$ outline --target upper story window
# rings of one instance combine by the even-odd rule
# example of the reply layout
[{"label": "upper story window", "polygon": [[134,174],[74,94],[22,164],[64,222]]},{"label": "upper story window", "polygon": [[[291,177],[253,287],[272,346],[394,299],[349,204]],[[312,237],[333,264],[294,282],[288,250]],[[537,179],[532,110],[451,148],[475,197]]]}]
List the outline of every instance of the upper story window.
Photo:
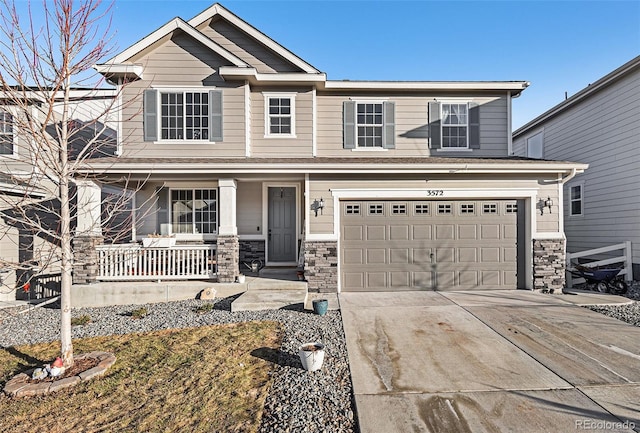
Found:
[{"label": "upper story window", "polygon": [[570,216],[578,216],[583,215],[583,184],[579,184],[570,187]]},{"label": "upper story window", "polygon": [[383,124],[383,107],[382,103],[357,103],[357,147],[377,147],[382,148]]},{"label": "upper story window", "polygon": [[442,104],[442,148],[468,148],[468,107],[466,103],[464,104]]},{"label": "upper story window", "polygon": [[295,137],[295,94],[265,94],[265,136],[291,137]]},{"label": "upper story window", "polygon": [[375,150],[395,148],[395,103],[388,101],[345,101],[343,104],[343,116],[344,120],[343,129],[343,148],[348,149]]},{"label": "upper story window", "polygon": [[185,89],[181,90],[148,89],[144,91],[143,120],[144,141],[223,141],[223,117],[222,90]]},{"label": "upper story window", "polygon": [[526,139],[526,143],[527,151],[527,157],[531,158],[542,159],[544,156],[544,145],[543,132],[540,132]]},{"label": "upper story window", "polygon": [[208,92],[161,92],[161,140],[208,140],[209,136],[208,111]]},{"label": "upper story window", "polygon": [[474,102],[438,101],[428,102],[428,118],[429,148],[441,151],[466,151],[476,149],[480,149],[480,106]]},{"label": "upper story window", "polygon": [[14,155],[14,124],[13,117],[10,113],[4,112],[0,112],[0,155]]}]

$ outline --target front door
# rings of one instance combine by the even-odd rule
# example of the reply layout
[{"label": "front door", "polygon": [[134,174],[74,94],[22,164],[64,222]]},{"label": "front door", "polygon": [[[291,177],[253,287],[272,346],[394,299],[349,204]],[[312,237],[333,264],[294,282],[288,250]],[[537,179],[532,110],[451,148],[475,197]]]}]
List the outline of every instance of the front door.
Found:
[{"label": "front door", "polygon": [[268,262],[296,262],[296,187],[268,187]]}]

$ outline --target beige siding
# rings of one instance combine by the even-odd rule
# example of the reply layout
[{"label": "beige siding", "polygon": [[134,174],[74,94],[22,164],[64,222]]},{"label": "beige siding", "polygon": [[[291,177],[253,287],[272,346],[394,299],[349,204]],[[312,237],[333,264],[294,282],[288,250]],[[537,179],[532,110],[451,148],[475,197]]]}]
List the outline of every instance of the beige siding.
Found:
[{"label": "beige siding", "polygon": [[[636,70],[544,123],[545,159],[569,160],[589,164],[589,168],[566,185],[564,189],[564,199],[565,231],[568,239],[567,247],[570,252],[574,252],[614,244],[628,240],[632,242],[634,263],[640,263],[640,197],[637,190],[640,182],[640,68]],[[584,216],[569,216],[569,187],[579,183],[583,184]]]},{"label": "beige siding", "polygon": [[[428,132],[428,103],[436,98],[446,100],[446,95],[423,94],[419,96],[366,94],[362,96],[354,95],[340,95],[324,92],[318,92],[317,114],[318,118],[318,156],[356,157],[378,155],[387,157],[432,156],[506,157],[508,152],[507,97],[503,96],[483,97],[470,95],[465,101],[478,103],[480,107],[480,133],[481,149],[463,152],[433,151],[429,149]],[[343,149],[343,102],[352,99],[357,101],[359,97],[363,100],[370,99],[387,100],[395,103],[396,147],[391,150],[355,151]]]},{"label": "beige siding", "polygon": [[198,29],[221,46],[261,73],[288,72],[298,72],[301,70],[294,66],[249,36],[239,30],[225,20],[222,18],[203,23]]},{"label": "beige siding", "polygon": [[[312,157],[312,120],[313,116],[312,109],[312,92],[308,89],[283,89],[253,88],[251,95],[251,113],[252,117],[251,128],[251,155],[255,157]],[[295,137],[280,138],[272,136],[266,137],[265,93],[291,93],[295,101]]]},{"label": "beige siding", "polygon": [[[494,189],[503,190],[511,188],[523,188],[538,189],[536,203],[532,204],[536,211],[536,231],[543,233],[558,233],[560,224],[558,208],[559,200],[557,193],[558,189],[556,184],[550,178],[548,182],[542,182],[534,178],[514,175],[501,177],[497,179],[488,175],[473,177],[469,176],[453,179],[444,175],[438,176],[429,176],[429,181],[425,182],[425,178],[417,178],[405,175],[399,175],[379,176],[375,178],[330,175],[315,175],[310,178],[310,200],[324,198],[325,208],[317,217],[312,213],[310,219],[310,234],[334,234],[334,212],[332,190],[341,189],[367,189],[371,190],[390,189],[434,189],[445,188]],[[555,203],[550,213],[546,207],[543,215],[537,207],[539,200],[545,200],[549,196]],[[514,198],[521,198],[514,194]]]},{"label": "beige siding", "polygon": [[239,235],[259,235],[263,234],[262,219],[262,182],[238,182],[237,195],[237,226]]},{"label": "beige siding", "polygon": [[[230,63],[197,42],[184,35],[177,35],[137,61],[144,66],[144,79],[137,81],[126,86],[123,96],[125,103],[123,110],[123,157],[241,157],[245,155],[245,126],[244,93],[243,85],[224,82],[217,73],[218,68]],[[223,116],[224,141],[215,143],[197,143],[185,141],[179,143],[143,142],[143,91],[154,86],[170,87],[200,87],[204,90],[211,88],[223,89]]]}]

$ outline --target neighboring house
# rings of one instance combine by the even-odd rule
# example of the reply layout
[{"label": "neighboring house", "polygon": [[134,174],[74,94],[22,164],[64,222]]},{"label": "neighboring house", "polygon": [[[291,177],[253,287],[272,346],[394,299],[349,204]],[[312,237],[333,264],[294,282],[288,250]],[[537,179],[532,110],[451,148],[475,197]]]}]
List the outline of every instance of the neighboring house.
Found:
[{"label": "neighboring house", "polygon": [[[60,222],[52,214],[42,211],[43,207],[58,210],[57,189],[49,180],[41,157],[39,163],[34,163],[38,150],[27,130],[20,128],[21,113],[8,96],[0,93],[0,302],[12,301],[18,298],[39,297],[51,294],[59,282],[58,271],[51,253],[57,251],[56,242],[47,232],[55,231]],[[72,156],[98,129],[105,135],[105,139],[115,143],[116,119],[109,120],[108,109],[114,101],[115,93],[114,89],[75,89],[70,94],[68,105],[71,120],[69,127],[77,131],[70,143],[70,148]],[[15,203],[33,204],[29,212],[42,222],[38,228],[20,222],[22,217],[15,209]],[[43,103],[36,90],[25,93],[25,97],[33,107]],[[115,146],[104,145],[95,156],[112,156],[115,151]],[[108,124],[106,128],[94,125],[92,119],[101,118]],[[58,114],[62,111],[62,102],[54,104],[53,110]],[[55,124],[46,127],[47,133],[54,136]],[[40,115],[43,111],[34,108],[30,113],[34,116]]]},{"label": "neighboring house", "polygon": [[[252,260],[259,259],[269,266],[296,266],[301,255],[309,291],[343,291],[559,288],[564,284],[564,236],[558,208],[563,179],[584,170],[587,165],[511,157],[511,101],[529,85],[524,81],[434,82],[331,81],[323,73],[217,3],[187,22],[177,17],[95,69],[124,91],[117,156],[92,160],[86,171],[98,179],[83,185],[86,212],[77,220],[75,284],[104,280],[154,280],[216,276],[219,282],[233,282]],[[133,240],[139,241],[155,232],[177,243],[164,249],[146,249],[139,245],[103,246],[97,208],[102,181],[123,179],[147,181],[135,195]]]},{"label": "neighboring house", "polygon": [[567,252],[576,252],[631,241],[634,279],[640,279],[640,196],[637,191],[640,184],[640,55],[521,127],[513,133],[513,149],[515,155],[537,158],[578,161],[589,164],[589,170],[566,183],[563,190],[564,225],[567,238]]}]

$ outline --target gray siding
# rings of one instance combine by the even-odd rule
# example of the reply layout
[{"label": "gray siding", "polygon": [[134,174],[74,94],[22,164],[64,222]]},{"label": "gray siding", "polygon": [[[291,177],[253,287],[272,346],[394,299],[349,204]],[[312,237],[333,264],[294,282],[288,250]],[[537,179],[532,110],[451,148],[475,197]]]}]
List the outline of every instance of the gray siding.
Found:
[{"label": "gray siding", "polygon": [[[564,189],[564,200],[565,230],[568,240],[567,245],[568,251],[574,252],[613,244],[628,240],[632,242],[634,263],[640,263],[640,196],[637,189],[640,184],[640,69],[635,71],[566,110],[561,114],[549,120],[544,125],[545,159],[569,160],[589,164],[589,169],[567,184]],[[584,216],[569,216],[569,187],[578,183],[584,183]]]},{"label": "gray siding", "polygon": [[262,220],[262,182],[238,182],[237,193],[237,226],[239,235],[260,235],[263,233]]},{"label": "gray siding", "polygon": [[351,98],[357,101],[359,96],[363,100],[370,99],[387,100],[395,103],[395,117],[396,143],[395,147],[379,155],[405,157],[415,156],[496,157],[506,157],[508,148],[508,128],[507,119],[508,99],[504,96],[470,96],[460,102],[474,102],[480,105],[480,138],[481,148],[477,150],[457,152],[451,152],[429,149],[428,128],[428,103],[436,98],[446,100],[448,95],[425,94],[420,96],[392,95],[384,94],[348,95],[323,92],[318,92],[317,112],[318,124],[317,138],[318,156],[360,157],[365,155],[369,156],[378,151],[343,150],[342,123],[343,102]]},{"label": "gray siding", "polygon": [[294,66],[249,36],[245,34],[223,19],[219,18],[205,23],[197,28],[199,30],[218,44],[254,68],[261,73],[288,72],[300,72],[300,69]]},{"label": "gray siding", "polygon": [[[313,116],[312,109],[312,93],[310,89],[285,89],[253,88],[251,95],[251,156],[258,157],[312,157],[312,132],[313,128],[312,121]],[[266,137],[265,98],[263,92],[284,93],[295,93],[295,130],[296,136],[290,138]]]},{"label": "gray siding", "polygon": [[[178,35],[167,41],[136,61],[144,65],[144,79],[126,86],[123,95],[125,103],[123,110],[123,157],[229,157],[245,155],[245,126],[244,93],[243,85],[224,82],[217,74],[218,68],[229,63],[186,35]],[[142,94],[144,90],[153,86],[176,87],[211,86],[223,90],[223,107],[224,113],[223,122],[224,138],[223,142],[207,143],[197,143],[186,141],[179,143],[143,142],[143,117]]]}]

